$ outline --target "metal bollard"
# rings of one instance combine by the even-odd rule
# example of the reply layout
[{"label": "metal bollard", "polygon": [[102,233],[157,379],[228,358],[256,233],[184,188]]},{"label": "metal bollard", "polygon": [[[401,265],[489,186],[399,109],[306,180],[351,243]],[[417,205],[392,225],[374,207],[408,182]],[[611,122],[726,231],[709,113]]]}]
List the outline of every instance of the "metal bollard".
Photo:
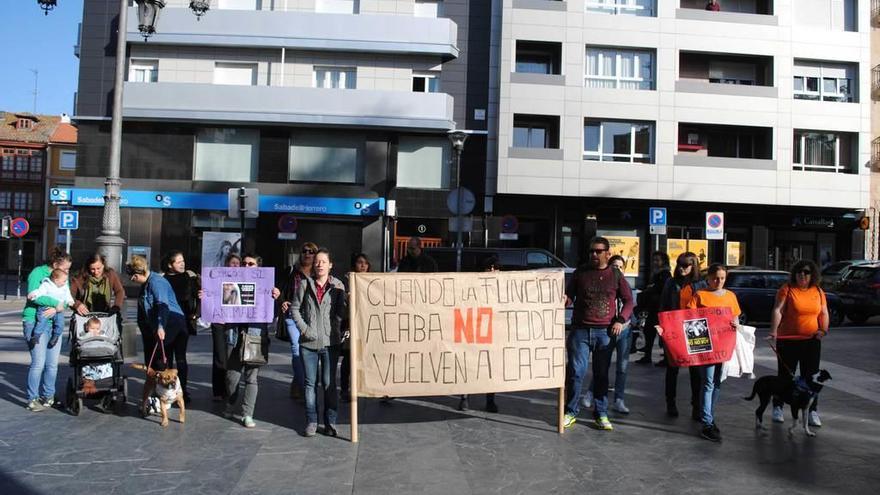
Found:
[{"label": "metal bollard", "polygon": [[122,327],[123,349],[122,349],[124,358],[132,358],[138,355],[137,351],[138,327],[136,322],[125,322]]}]

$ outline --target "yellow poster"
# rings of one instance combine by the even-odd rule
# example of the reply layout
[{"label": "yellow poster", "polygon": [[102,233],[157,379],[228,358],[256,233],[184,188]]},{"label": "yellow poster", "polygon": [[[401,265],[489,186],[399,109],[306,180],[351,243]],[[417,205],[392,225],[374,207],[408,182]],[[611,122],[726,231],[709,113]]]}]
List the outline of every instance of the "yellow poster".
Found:
[{"label": "yellow poster", "polygon": [[670,258],[671,263],[674,265],[678,256],[683,253],[689,251],[694,253],[698,258],[701,270],[708,268],[709,258],[708,240],[696,239],[687,240],[685,239],[667,239],[667,253]]},{"label": "yellow poster", "polygon": [[610,245],[610,251],[612,255],[618,255],[624,258],[624,275],[636,277],[639,275],[639,263],[640,241],[640,237],[606,235]]},{"label": "yellow poster", "polygon": [[744,264],[745,243],[741,242],[727,242],[727,255],[726,264],[729,266],[738,266]]}]

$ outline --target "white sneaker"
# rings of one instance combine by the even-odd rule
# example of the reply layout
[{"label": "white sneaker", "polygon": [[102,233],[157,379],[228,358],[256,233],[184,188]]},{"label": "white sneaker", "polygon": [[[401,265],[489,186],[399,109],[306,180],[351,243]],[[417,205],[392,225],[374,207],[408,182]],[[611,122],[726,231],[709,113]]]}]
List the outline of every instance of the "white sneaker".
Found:
[{"label": "white sneaker", "polygon": [[581,398],[581,406],[588,409],[592,407],[593,395],[591,391],[587,391]]},{"label": "white sneaker", "polygon": [[774,406],[772,412],[772,421],[775,423],[784,423],[784,414],[782,406]]},{"label": "white sneaker", "polygon": [[820,427],[822,426],[822,424],[819,416],[817,412],[815,411],[810,411],[809,416],[809,426]]},{"label": "white sneaker", "polygon": [[616,399],[613,408],[616,412],[618,412],[622,414],[629,414],[630,411],[626,406],[623,399]]}]

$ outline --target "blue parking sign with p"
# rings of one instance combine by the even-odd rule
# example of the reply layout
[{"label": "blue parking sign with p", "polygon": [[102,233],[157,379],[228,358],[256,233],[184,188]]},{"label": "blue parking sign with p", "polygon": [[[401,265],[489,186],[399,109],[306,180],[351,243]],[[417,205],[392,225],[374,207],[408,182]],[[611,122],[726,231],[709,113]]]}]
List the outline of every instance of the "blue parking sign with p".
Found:
[{"label": "blue parking sign with p", "polygon": [[649,208],[649,226],[665,226],[667,223],[667,212],[666,208]]},{"label": "blue parking sign with p", "polygon": [[59,228],[67,230],[78,230],[78,211],[70,210],[59,211]]}]

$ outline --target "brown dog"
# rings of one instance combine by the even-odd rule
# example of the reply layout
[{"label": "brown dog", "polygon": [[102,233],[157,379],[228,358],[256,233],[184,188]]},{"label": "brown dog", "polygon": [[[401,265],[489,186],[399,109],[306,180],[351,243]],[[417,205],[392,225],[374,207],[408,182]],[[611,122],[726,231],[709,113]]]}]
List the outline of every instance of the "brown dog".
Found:
[{"label": "brown dog", "polygon": [[149,415],[148,409],[149,399],[151,395],[157,396],[160,403],[160,409],[162,417],[161,426],[167,427],[169,423],[168,415],[167,411],[171,403],[176,402],[180,411],[179,418],[179,423],[185,423],[185,406],[184,399],[177,369],[167,369],[163,371],[158,371],[140,364],[134,363],[131,367],[146,371],[146,377],[143,394],[142,413],[145,417]]}]

